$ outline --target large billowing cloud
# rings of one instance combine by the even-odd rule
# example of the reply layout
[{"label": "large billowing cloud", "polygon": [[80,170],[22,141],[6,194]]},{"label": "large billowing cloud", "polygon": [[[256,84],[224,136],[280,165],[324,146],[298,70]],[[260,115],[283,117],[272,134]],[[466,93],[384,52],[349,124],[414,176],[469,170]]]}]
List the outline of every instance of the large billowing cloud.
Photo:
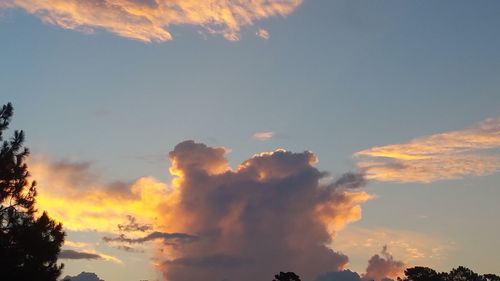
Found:
[{"label": "large billowing cloud", "polygon": [[415,139],[405,144],[394,144],[376,147],[357,152],[356,156],[360,157],[359,167],[366,172],[368,178],[383,181],[410,182],[430,182],[445,179],[454,179],[469,175],[487,175],[500,170],[500,155],[497,150],[500,146],[500,118],[492,118],[483,121],[467,129],[442,133]]},{"label": "large billowing cloud", "polygon": [[345,224],[360,218],[359,204],[371,198],[366,193],[333,185],[321,186],[319,182],[324,175],[313,166],[317,158],[312,152],[293,153],[282,150],[259,154],[244,162],[235,170],[230,170],[224,157],[224,149],[208,147],[191,141],[179,143],[170,154],[172,172],[178,176],[176,183],[180,191],[173,218],[182,218],[178,224],[179,232],[197,234],[201,239],[195,243],[185,244],[171,252],[173,256],[159,265],[168,280],[177,281],[200,280],[236,280],[243,281],[264,280],[279,271],[295,271],[306,280],[311,280],[322,272],[342,269],[347,264],[347,257],[326,247],[335,232]]},{"label": "large billowing cloud", "polygon": [[153,262],[169,281],[200,280],[235,280],[242,281],[265,280],[280,271],[295,271],[306,280],[312,280],[321,272],[342,270],[348,261],[346,256],[334,251],[328,247],[338,230],[361,217],[360,204],[370,199],[370,195],[356,188],[365,183],[355,174],[347,174],[334,183],[323,183],[325,174],[314,167],[317,158],[312,152],[294,153],[282,150],[255,155],[234,169],[229,166],[225,156],[226,149],[209,147],[203,144],[187,141],[177,145],[169,155],[172,163],[170,170],[174,178],[168,186],[149,177],[142,178],[131,184],[103,184],[87,165],[64,163],[52,164],[42,159],[33,159],[30,164],[33,177],[39,180],[39,208],[47,211],[71,230],[87,230],[92,229],[103,232],[109,242],[135,247],[146,242],[155,247]]},{"label": "large billowing cloud", "polygon": [[252,25],[255,21],[275,16],[285,16],[291,13],[301,4],[303,0],[5,0],[0,2],[0,7],[18,7],[40,18],[45,22],[65,28],[87,32],[91,32],[95,29],[104,29],[121,36],[139,40],[146,42],[172,40],[172,35],[169,27],[176,25],[195,25],[209,33],[221,34],[229,40],[238,40],[242,27]]}]

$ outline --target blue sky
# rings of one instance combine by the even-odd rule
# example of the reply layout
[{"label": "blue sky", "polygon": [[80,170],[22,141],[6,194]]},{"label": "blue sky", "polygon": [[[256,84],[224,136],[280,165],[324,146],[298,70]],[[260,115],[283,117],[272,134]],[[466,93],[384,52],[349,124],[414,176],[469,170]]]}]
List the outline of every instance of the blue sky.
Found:
[{"label": "blue sky", "polygon": [[[55,161],[89,162],[103,181],[132,181],[144,176],[151,176],[165,182],[170,180],[168,154],[177,143],[187,139],[232,149],[227,157],[233,167],[256,153],[282,148],[298,152],[311,149],[319,158],[318,168],[335,176],[356,168],[355,152],[373,147],[396,143],[406,143],[415,138],[443,132],[461,130],[483,120],[500,115],[500,66],[499,1],[346,1],[306,0],[286,17],[272,16],[242,27],[240,41],[230,41],[218,35],[200,35],[201,26],[192,25],[173,25],[168,29],[173,37],[172,41],[147,43],[117,35],[100,28],[89,34],[45,23],[21,8],[0,10],[0,94],[2,103],[12,102],[15,108],[15,117],[11,127],[26,130],[28,147],[37,155],[43,155]],[[400,183],[373,181],[365,189],[378,197],[362,205],[363,217],[340,232],[359,231],[359,228],[412,232],[446,244],[441,259],[424,258],[416,260],[445,271],[462,264],[481,272],[499,273],[500,226],[498,222],[500,190],[498,173],[429,183]],[[107,262],[92,262],[85,267],[108,280],[116,280],[106,267],[120,267]],[[351,259],[351,268],[362,271],[373,252],[362,254],[345,252]],[[275,137],[265,141],[254,140],[251,135],[260,131],[275,131]],[[70,261],[67,268],[69,274],[77,274],[86,262]],[[260,27],[270,32],[270,38],[266,40],[254,35]],[[69,240],[87,240],[82,233],[70,232]],[[142,270],[160,278],[144,261]],[[105,250],[125,259],[126,254],[110,249]]]}]

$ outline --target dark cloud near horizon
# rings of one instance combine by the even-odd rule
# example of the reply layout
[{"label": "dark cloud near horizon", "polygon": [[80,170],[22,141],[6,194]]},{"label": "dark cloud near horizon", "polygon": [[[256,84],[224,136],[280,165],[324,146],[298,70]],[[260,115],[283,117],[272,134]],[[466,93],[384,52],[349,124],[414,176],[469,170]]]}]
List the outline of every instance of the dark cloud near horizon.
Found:
[{"label": "dark cloud near horizon", "polygon": [[59,255],[58,257],[61,259],[78,259],[95,260],[102,259],[102,258],[99,254],[83,252],[72,250],[66,249],[68,250],[62,250]]},{"label": "dark cloud near horizon", "polygon": [[75,276],[71,276],[67,275],[67,276],[63,278],[63,281],[104,281],[97,276],[97,274],[90,272],[81,272],[81,273]]},{"label": "dark cloud near horizon", "polygon": [[[195,233],[203,238],[194,243],[183,244],[175,249],[164,249],[175,257],[163,262],[163,269],[166,280],[177,281],[208,280],[249,281],[264,280],[280,271],[294,271],[306,280],[312,280],[321,272],[342,270],[348,261],[348,257],[325,246],[330,243],[335,231],[350,222],[359,219],[360,213],[359,204],[369,200],[370,196],[358,190],[348,190],[346,186],[353,186],[360,180],[354,176],[342,178],[342,185],[321,185],[320,180],[327,174],[315,168],[316,156],[311,152],[294,153],[282,150],[256,155],[244,162],[236,169],[231,169],[224,155],[226,150],[222,148],[214,148],[192,141],[186,141],[177,145],[169,155],[172,162],[171,172],[177,177],[178,195],[175,207],[169,210],[178,221],[164,221],[165,225],[179,224],[178,231],[186,233]],[[160,253],[157,260],[163,257]]]}]

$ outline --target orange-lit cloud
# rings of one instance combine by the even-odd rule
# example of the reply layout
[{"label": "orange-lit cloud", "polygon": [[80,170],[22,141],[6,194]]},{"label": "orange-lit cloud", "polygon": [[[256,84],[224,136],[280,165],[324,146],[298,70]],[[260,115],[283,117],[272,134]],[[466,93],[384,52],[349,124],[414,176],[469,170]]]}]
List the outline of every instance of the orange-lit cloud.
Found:
[{"label": "orange-lit cloud", "polygon": [[105,184],[101,182],[96,174],[92,172],[88,165],[71,163],[53,163],[41,158],[34,158],[29,161],[31,175],[38,183],[37,209],[50,211],[50,216],[64,224],[65,230],[82,231],[95,230],[101,232],[116,232],[119,226],[128,223],[128,216],[132,215],[140,221],[145,223],[154,224],[159,214],[158,210],[167,208],[175,193],[164,184],[150,177],[141,178],[132,183],[117,183]]},{"label": "orange-lit cloud", "polygon": [[242,27],[253,25],[255,21],[275,16],[287,16],[301,5],[303,0],[238,0],[234,1],[220,0],[85,0],[6,0],[1,3],[0,7],[21,8],[27,12],[41,18],[44,22],[66,28],[86,32],[92,32],[96,29],[104,29],[121,36],[147,42],[156,41],[158,42],[172,40],[172,35],[170,31],[170,26],[187,25],[194,25],[211,34],[220,34],[229,40],[238,40]]},{"label": "orange-lit cloud", "polygon": [[317,158],[312,152],[292,153],[281,149],[255,155],[234,169],[230,167],[225,157],[227,149],[209,147],[203,144],[188,141],[178,144],[169,155],[171,162],[170,171],[174,177],[171,183],[164,184],[150,177],[141,178],[130,184],[119,183],[104,184],[87,164],[53,163],[37,157],[29,162],[33,177],[39,181],[38,206],[40,210],[47,210],[52,217],[62,222],[66,229],[77,231],[96,230],[106,236],[105,242],[111,243],[118,248],[128,249],[144,243],[149,243],[156,249],[153,259],[156,268],[162,271],[167,279],[172,281],[199,280],[208,278],[246,281],[268,278],[279,269],[293,269],[305,278],[312,279],[322,272],[343,269],[348,261],[346,256],[328,247],[337,232],[347,224],[361,218],[361,204],[371,199],[370,195],[356,188],[364,184],[355,174],[343,176],[333,183],[324,183],[325,174],[314,167]]},{"label": "orange-lit cloud", "polygon": [[360,157],[359,167],[366,172],[367,178],[382,181],[409,182],[429,182],[446,179],[454,179],[469,175],[475,175],[479,176],[493,173],[500,170],[500,154],[494,150],[500,148],[500,118],[490,118],[464,130],[452,131],[415,139],[405,144],[394,144],[376,147],[358,152],[354,155]]}]

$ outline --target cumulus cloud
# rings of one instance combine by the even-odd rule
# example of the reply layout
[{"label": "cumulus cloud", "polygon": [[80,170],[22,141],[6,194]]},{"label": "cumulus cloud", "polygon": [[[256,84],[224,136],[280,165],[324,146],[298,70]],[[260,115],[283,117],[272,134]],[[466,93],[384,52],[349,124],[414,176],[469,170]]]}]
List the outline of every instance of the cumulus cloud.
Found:
[{"label": "cumulus cloud", "polygon": [[113,233],[118,236],[106,238],[108,242],[122,245],[149,242],[155,250],[152,257],[156,268],[164,273],[166,279],[174,281],[195,280],[232,280],[247,281],[267,278],[280,271],[295,271],[306,279],[312,279],[322,272],[342,270],[348,261],[346,256],[328,247],[337,232],[347,224],[361,218],[361,204],[371,199],[371,195],[355,187],[364,185],[357,174],[341,176],[336,183],[324,183],[326,173],[320,171],[314,166],[318,159],[312,152],[294,153],[280,149],[255,155],[235,168],[230,167],[225,156],[227,149],[219,147],[211,147],[191,141],[186,141],[177,145],[169,154],[171,165],[169,171],[174,177],[170,184],[161,183],[150,177],[141,178],[129,184],[123,183],[106,184],[102,182],[89,165],[65,163],[53,164],[42,158],[33,158],[29,164],[34,178],[39,180],[39,210],[46,210],[69,229],[74,231],[95,230],[105,233]]},{"label": "cumulus cloud", "polygon": [[316,278],[315,281],[386,281],[391,281],[402,275],[404,273],[405,263],[395,260],[391,254],[387,250],[387,246],[384,246],[380,254],[376,254],[369,259],[367,268],[365,273],[361,276],[357,273],[349,270],[337,271],[323,273]]},{"label": "cumulus cloud", "polygon": [[405,144],[394,144],[370,148],[354,154],[360,158],[358,165],[367,174],[367,178],[382,181],[409,182],[421,182],[426,183],[439,180],[460,178],[469,175],[474,175],[478,176],[491,174],[500,170],[500,155],[497,151],[500,147],[500,118],[490,118],[463,130],[441,133],[415,139]]},{"label": "cumulus cloud", "polygon": [[172,162],[173,172],[178,177],[175,181],[179,190],[178,203],[173,211],[176,216],[184,219],[176,225],[181,233],[195,233],[202,238],[197,242],[183,245],[171,251],[172,257],[160,266],[168,280],[180,281],[189,280],[248,280],[265,279],[279,271],[293,270],[306,279],[312,279],[321,272],[341,269],[347,264],[347,257],[326,247],[337,230],[347,223],[360,218],[359,204],[371,198],[363,191],[338,189],[330,185],[320,186],[320,180],[325,175],[314,167],[317,158],[312,152],[294,153],[282,150],[258,154],[241,164],[235,169],[228,169],[227,161],[219,149],[190,141],[178,144],[169,155]]},{"label": "cumulus cloud", "polygon": [[92,32],[96,29],[103,29],[121,36],[146,42],[157,41],[167,41],[173,39],[170,30],[171,26],[188,25],[197,26],[208,33],[221,35],[230,40],[238,40],[242,27],[253,25],[256,21],[276,16],[285,16],[290,14],[300,6],[303,0],[255,0],[251,1],[243,0],[231,1],[221,0],[98,0],[5,0],[0,3],[0,8],[20,8],[48,23],[64,28],[87,32]]},{"label": "cumulus cloud", "polygon": [[391,278],[395,279],[396,278],[403,275],[406,265],[401,261],[395,260],[391,254],[387,251],[387,246],[384,246],[380,254],[376,254],[370,258],[366,271],[363,277],[365,280],[369,280],[380,281]]}]

